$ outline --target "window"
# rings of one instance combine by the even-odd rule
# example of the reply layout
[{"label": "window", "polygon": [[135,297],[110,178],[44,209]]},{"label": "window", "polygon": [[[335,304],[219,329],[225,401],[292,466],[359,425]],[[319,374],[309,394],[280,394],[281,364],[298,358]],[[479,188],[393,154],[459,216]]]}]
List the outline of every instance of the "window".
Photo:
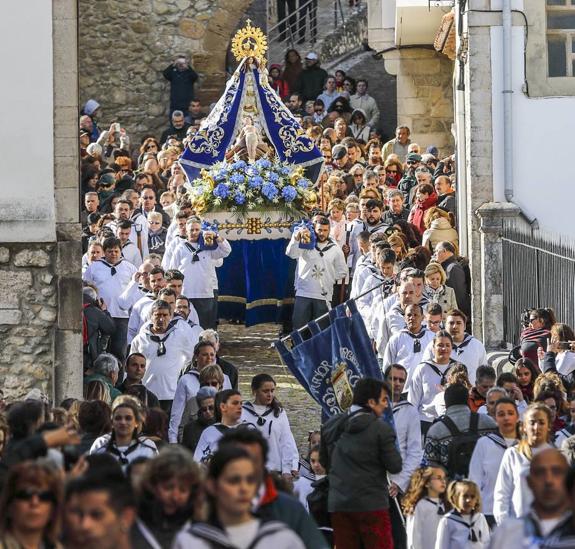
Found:
[{"label": "window", "polygon": [[548,77],[552,78],[561,77],[571,77],[575,76],[575,0],[546,0],[547,55]]}]

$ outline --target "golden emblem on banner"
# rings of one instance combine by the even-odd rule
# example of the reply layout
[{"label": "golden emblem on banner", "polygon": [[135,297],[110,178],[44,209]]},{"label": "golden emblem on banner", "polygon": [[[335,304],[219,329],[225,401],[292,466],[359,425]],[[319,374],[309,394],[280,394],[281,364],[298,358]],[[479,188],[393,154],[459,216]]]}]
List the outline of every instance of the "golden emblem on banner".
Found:
[{"label": "golden emblem on banner", "polygon": [[253,27],[249,18],[244,28],[238,30],[232,40],[231,50],[237,61],[240,61],[245,58],[252,57],[261,63],[264,61],[264,57],[267,50],[267,39],[263,32],[257,27]]}]

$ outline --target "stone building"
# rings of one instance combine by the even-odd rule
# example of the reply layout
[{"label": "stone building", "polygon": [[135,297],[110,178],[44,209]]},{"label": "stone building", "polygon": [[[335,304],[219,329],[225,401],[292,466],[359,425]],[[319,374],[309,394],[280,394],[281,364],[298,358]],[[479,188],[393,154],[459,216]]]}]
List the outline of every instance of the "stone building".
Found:
[{"label": "stone building", "polygon": [[[453,121],[458,163],[457,188],[461,252],[470,258],[472,281],[472,311],[474,331],[491,349],[517,344],[521,312],[528,307],[553,307],[560,322],[575,325],[575,224],[571,221],[575,190],[570,169],[562,162],[570,157],[575,109],[575,2],[528,0],[469,0],[465,3],[437,0],[370,0],[369,22],[370,44],[391,44],[384,58],[392,71],[389,55],[397,65],[398,120],[409,120],[409,113],[417,112],[427,127],[440,127],[434,120],[434,110],[438,105],[445,130],[449,119]],[[434,85],[430,82],[442,83],[444,102],[438,101],[433,91],[420,88]],[[442,54],[420,48],[435,43],[443,43]],[[429,83],[413,75],[435,76]],[[413,51],[426,52],[415,60]]]},{"label": "stone building", "polygon": [[0,106],[0,149],[4,157],[0,204],[0,385],[8,398],[21,397],[36,386],[54,398],[82,394],[81,290],[80,270],[81,258],[78,192],[77,14],[75,0],[31,0],[23,3],[15,3],[5,10],[0,21],[0,70],[4,76]]},{"label": "stone building", "polygon": [[[191,58],[192,66],[200,77],[197,96],[206,106],[219,98],[226,81],[226,56],[229,44],[238,24],[253,0],[141,0],[129,2],[118,0],[95,2],[88,0],[78,0],[80,32],[79,38],[80,104],[84,104],[87,99],[94,98],[102,105],[102,119],[107,123],[118,121],[126,128],[135,145],[144,134],[151,133],[158,136],[168,123],[169,83],[162,77],[162,71],[181,53]],[[257,14],[250,13],[252,20],[257,21]]]},{"label": "stone building", "polygon": [[368,39],[370,47],[377,51],[387,74],[394,75],[396,82],[396,98],[397,124],[407,124],[412,132],[411,140],[417,143],[424,149],[431,145],[437,146],[442,156],[447,156],[453,152],[452,124],[454,119],[452,78],[454,62],[434,49],[433,44],[444,10],[443,4],[452,4],[444,1],[430,3],[426,0],[368,0]]}]

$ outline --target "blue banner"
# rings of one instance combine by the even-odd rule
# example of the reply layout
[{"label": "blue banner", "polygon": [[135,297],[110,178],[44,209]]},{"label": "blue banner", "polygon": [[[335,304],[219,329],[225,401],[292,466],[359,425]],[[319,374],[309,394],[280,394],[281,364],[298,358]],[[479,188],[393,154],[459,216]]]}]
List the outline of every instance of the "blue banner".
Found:
[{"label": "blue banner", "polygon": [[[282,342],[276,342],[276,347],[282,359],[299,382],[322,408],[324,415],[330,416],[343,411],[341,399],[342,389],[347,382],[352,390],[358,380],[365,377],[382,379],[382,374],[362,319],[358,312],[354,301],[349,301],[331,310],[329,314],[329,325],[322,329],[315,320],[307,324],[312,336],[305,341],[299,332],[293,332],[290,336],[295,345],[290,349]],[[339,374],[340,382],[333,382],[334,374]]]}]

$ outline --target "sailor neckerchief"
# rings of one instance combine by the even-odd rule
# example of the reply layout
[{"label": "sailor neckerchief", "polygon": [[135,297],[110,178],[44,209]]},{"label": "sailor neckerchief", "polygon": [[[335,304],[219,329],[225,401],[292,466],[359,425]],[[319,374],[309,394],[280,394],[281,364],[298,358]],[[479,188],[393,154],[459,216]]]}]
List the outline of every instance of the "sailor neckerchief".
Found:
[{"label": "sailor neckerchief", "polygon": [[475,530],[478,519],[476,515],[474,519],[474,513],[471,513],[470,518],[470,522],[467,522],[460,512],[456,510],[451,510],[445,517],[465,526],[469,529],[468,541],[475,542],[482,541],[482,534],[481,530]]},{"label": "sailor neckerchief", "polygon": [[114,265],[113,265],[109,263],[105,260],[103,259],[99,259],[98,261],[106,266],[110,269],[110,273],[112,277],[113,276],[117,273],[117,269],[115,268],[123,261],[123,257],[120,261]]},{"label": "sailor neckerchief", "polygon": [[319,254],[322,258],[327,251],[337,245],[336,244],[331,238],[326,239],[327,244],[322,248],[319,248],[319,246],[317,242],[316,243],[314,247],[314,248]]},{"label": "sailor neckerchief", "polygon": [[453,346],[453,351],[455,351],[458,357],[463,353],[465,349],[471,342],[473,338],[473,336],[466,334],[463,341],[458,345],[454,343]]},{"label": "sailor neckerchief", "polygon": [[423,328],[416,334],[412,333],[407,329],[402,329],[400,332],[406,334],[413,339],[413,353],[417,353],[421,352],[421,339],[425,336],[427,329]]},{"label": "sailor neckerchief", "polygon": [[[259,427],[263,427],[267,422],[267,417],[274,412],[274,407],[268,407],[264,413],[260,415],[256,411],[252,403],[248,401],[243,404],[243,409],[247,412],[256,417],[257,417],[256,423]],[[273,421],[271,417],[268,429],[270,435]]]},{"label": "sailor neckerchief", "polygon": [[445,515],[445,508],[443,502],[439,501],[435,501],[429,497],[424,497],[424,500],[432,504],[436,507],[437,511],[437,515],[441,515],[439,516]]},{"label": "sailor neckerchief", "polygon": [[192,254],[192,262],[196,262],[200,261],[199,255],[202,251],[201,249],[197,248],[195,248],[189,241],[185,241],[185,245]]}]

